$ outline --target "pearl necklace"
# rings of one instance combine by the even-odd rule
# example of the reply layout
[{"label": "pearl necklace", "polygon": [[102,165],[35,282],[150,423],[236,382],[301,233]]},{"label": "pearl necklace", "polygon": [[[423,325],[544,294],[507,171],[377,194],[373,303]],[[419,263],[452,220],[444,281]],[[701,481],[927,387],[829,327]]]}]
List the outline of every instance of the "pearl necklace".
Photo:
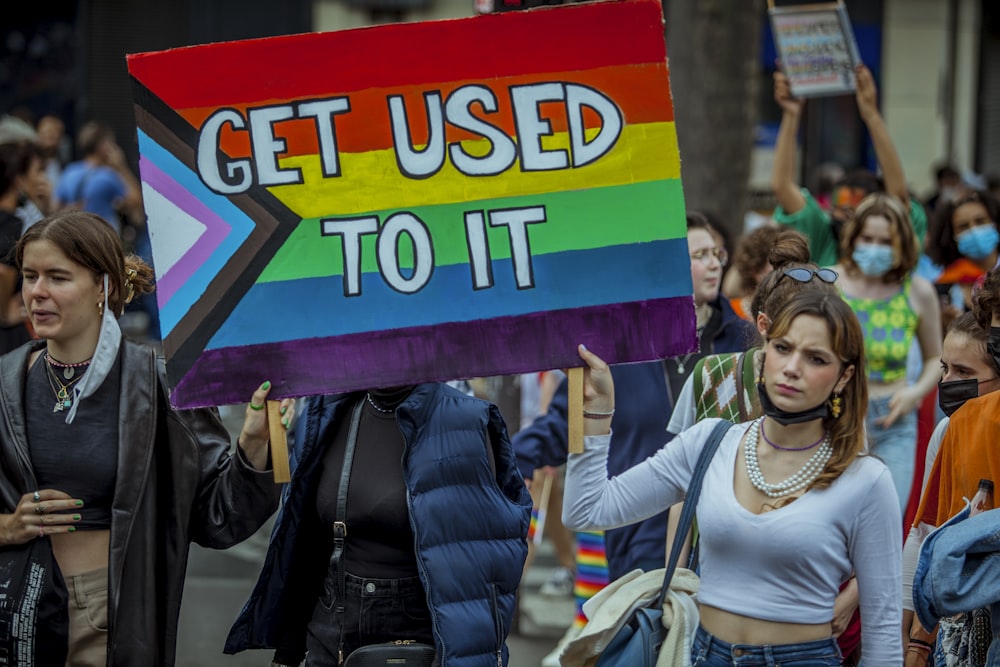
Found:
[{"label": "pearl necklace", "polygon": [[763,417],[753,423],[744,441],[744,456],[748,476],[753,486],[771,498],[779,498],[791,495],[807,487],[821,474],[832,454],[829,432],[827,432],[820,446],[799,471],[781,482],[773,484],[767,482],[758,464],[757,449],[760,431],[762,427]]}]

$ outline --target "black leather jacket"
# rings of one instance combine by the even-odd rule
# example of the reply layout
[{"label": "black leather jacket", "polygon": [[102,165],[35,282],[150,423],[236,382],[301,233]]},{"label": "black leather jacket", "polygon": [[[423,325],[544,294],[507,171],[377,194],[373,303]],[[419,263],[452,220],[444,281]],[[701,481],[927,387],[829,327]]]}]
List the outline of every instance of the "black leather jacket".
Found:
[{"label": "black leather jacket", "polygon": [[[118,474],[113,502],[109,561],[108,666],[169,666],[175,663],[177,626],[190,541],[212,548],[226,548],[252,535],[277,508],[280,490],[269,471],[257,472],[239,455],[230,455],[230,437],[214,409],[175,411],[168,408],[161,369],[152,350],[123,341],[119,422]],[[35,341],[0,357],[0,512],[11,513],[23,494],[36,490],[27,447],[23,398],[28,359],[43,343]]]}]

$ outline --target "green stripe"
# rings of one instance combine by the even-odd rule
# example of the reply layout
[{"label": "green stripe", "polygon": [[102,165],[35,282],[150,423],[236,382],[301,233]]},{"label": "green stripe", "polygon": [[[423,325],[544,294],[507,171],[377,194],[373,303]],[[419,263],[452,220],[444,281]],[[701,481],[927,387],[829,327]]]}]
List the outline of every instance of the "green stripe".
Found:
[{"label": "green stripe", "polygon": [[[547,223],[529,225],[529,238],[533,255],[680,238],[686,234],[683,194],[679,178],[626,185],[406,209],[424,222],[430,231],[437,266],[469,263],[463,214],[468,211],[515,208],[545,205]],[[259,283],[343,274],[341,238],[320,236],[320,218],[304,219],[278,252],[258,279]],[[509,259],[511,254],[507,228],[487,226],[492,259]],[[377,271],[375,234],[362,238],[362,265],[364,273]],[[404,234],[400,250],[403,268],[412,266],[409,245]],[[401,208],[374,212],[382,222]]]}]

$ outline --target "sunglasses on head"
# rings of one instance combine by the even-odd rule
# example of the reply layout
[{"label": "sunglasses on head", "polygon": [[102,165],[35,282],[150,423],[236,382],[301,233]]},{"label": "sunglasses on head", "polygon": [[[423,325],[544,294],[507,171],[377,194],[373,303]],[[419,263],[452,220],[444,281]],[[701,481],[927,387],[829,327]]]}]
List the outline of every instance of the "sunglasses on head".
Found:
[{"label": "sunglasses on head", "polygon": [[783,270],[783,277],[787,276],[800,283],[807,283],[811,281],[813,276],[829,284],[834,284],[839,277],[837,272],[831,269],[826,268],[822,268],[814,270],[807,268],[793,268]]}]

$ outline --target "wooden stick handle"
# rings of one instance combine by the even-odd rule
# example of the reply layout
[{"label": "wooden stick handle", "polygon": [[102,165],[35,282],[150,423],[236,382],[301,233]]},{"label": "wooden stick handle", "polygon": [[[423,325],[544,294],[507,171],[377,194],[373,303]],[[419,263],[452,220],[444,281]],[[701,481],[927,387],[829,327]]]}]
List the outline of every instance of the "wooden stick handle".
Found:
[{"label": "wooden stick handle", "polygon": [[286,483],[290,481],[290,470],[286,430],[282,423],[282,416],[280,410],[280,401],[272,400],[266,400],[269,431],[270,447],[273,473],[275,484]]},{"label": "wooden stick handle", "polygon": [[547,517],[547,507],[551,496],[551,492],[554,482],[554,475],[546,473],[544,478],[540,501],[539,502],[536,526],[533,541],[535,545],[540,544],[543,538]]},{"label": "wooden stick handle", "polygon": [[568,378],[568,452],[572,454],[583,453],[583,434],[584,430],[583,403],[583,379],[584,369],[580,367],[567,368]]}]

